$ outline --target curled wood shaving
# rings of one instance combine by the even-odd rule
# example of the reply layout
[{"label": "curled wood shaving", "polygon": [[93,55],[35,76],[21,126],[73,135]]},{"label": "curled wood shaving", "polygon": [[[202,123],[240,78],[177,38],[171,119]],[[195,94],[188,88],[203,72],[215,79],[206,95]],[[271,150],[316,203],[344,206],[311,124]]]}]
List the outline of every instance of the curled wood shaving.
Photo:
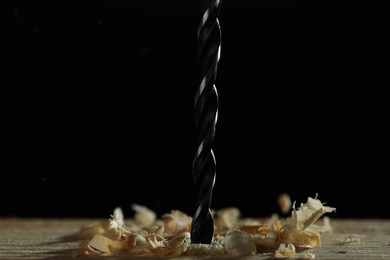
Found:
[{"label": "curled wood shaving", "polygon": [[150,226],[154,224],[156,220],[156,215],[153,211],[148,208],[147,207],[136,204],[132,204],[132,209],[136,212],[134,218],[136,224],[144,226]]},{"label": "curled wood shaving", "polygon": [[167,233],[174,234],[184,231],[190,231],[191,227],[192,218],[185,214],[185,213],[178,210],[173,210],[169,213],[165,213],[167,214],[162,215],[162,217],[164,221],[164,226]]},{"label": "curled wood shaving", "polygon": [[256,253],[256,246],[253,239],[252,238],[249,234],[241,230],[235,229],[234,230],[230,230],[226,233],[225,242],[225,249],[228,254],[234,256],[244,256],[255,255]]},{"label": "curled wood shaving", "polygon": [[223,208],[216,211],[215,216],[215,224],[218,229],[219,232],[225,232],[230,229],[236,228],[238,222],[241,215],[241,213],[238,208],[233,207],[229,207],[227,208]]},{"label": "curled wood shaving", "polygon": [[287,213],[290,211],[292,205],[290,197],[287,193],[283,193],[279,195],[277,199],[278,204],[282,213],[286,214]]},{"label": "curled wood shaving", "polygon": [[292,244],[285,244],[283,242],[275,252],[275,257],[278,258],[291,258],[295,256],[296,252],[295,246]]}]

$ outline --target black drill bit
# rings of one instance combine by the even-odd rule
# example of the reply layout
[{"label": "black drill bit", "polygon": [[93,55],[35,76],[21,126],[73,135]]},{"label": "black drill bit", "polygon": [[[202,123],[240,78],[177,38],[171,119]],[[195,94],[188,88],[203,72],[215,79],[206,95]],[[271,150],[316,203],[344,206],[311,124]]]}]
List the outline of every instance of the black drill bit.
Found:
[{"label": "black drill bit", "polygon": [[191,227],[191,239],[192,243],[210,244],[213,238],[214,228],[214,223],[210,208],[212,196],[216,175],[216,163],[214,154],[212,150],[218,113],[218,97],[217,90],[214,83],[216,79],[218,62],[219,62],[221,41],[221,32],[218,17],[221,4],[221,0],[200,0],[201,11],[202,15],[198,30],[197,42],[199,87],[196,93],[195,100],[195,108],[196,148],[197,148],[193,163],[192,175],[193,181],[195,212]]}]

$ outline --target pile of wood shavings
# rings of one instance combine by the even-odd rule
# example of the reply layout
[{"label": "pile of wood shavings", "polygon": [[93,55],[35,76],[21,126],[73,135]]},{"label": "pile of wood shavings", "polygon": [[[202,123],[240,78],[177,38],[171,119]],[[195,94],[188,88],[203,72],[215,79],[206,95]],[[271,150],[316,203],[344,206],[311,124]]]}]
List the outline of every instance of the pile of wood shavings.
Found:
[{"label": "pile of wood shavings", "polygon": [[173,210],[169,213],[162,215],[162,219],[157,219],[155,213],[146,207],[138,205],[132,207],[135,212],[134,219],[125,221],[121,208],[116,208],[109,221],[91,226],[82,228],[79,235],[88,239],[81,243],[80,255],[85,256],[176,256],[191,255],[202,256],[211,255],[250,256],[258,253],[273,252],[275,257],[280,258],[298,257],[303,258],[314,258],[314,254],[306,253],[299,255],[294,249],[309,249],[321,245],[321,233],[331,231],[329,219],[324,217],[324,221],[321,226],[314,223],[326,213],[334,212],[336,208],[324,206],[319,199],[309,197],[306,203],[302,203],[298,209],[292,208],[291,217],[282,220],[276,215],[264,222],[253,219],[240,219],[240,211],[236,208],[226,208],[215,211],[215,223],[214,238],[211,244],[191,244],[190,234],[192,218],[179,210]]}]

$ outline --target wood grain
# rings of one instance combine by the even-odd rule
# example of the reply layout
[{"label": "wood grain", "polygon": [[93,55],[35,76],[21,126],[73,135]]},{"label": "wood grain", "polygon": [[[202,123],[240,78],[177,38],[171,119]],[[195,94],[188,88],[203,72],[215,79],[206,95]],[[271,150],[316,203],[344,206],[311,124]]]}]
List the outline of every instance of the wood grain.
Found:
[{"label": "wood grain", "polygon": [[[80,238],[74,236],[83,226],[104,221],[97,219],[0,219],[0,259],[72,259],[77,258],[78,254]],[[306,251],[315,254],[315,259],[390,259],[390,220],[384,219],[367,219],[363,220],[343,219],[332,219],[331,224],[333,228],[333,233],[322,235],[322,246]],[[273,254],[267,253],[250,257],[244,259],[274,259]],[[85,259],[102,259],[102,257],[82,257]],[[226,257],[207,257],[207,259],[226,258]],[[191,257],[177,257],[174,259],[188,259]],[[118,259],[118,257],[108,257],[108,259]],[[151,256],[146,259],[153,259]],[[200,257],[192,257],[198,259]]]}]

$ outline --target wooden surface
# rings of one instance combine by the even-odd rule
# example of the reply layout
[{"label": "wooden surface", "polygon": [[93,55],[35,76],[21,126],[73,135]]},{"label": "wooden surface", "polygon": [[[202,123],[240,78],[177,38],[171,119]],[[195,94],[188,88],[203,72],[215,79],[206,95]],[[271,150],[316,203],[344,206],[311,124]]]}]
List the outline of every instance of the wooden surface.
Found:
[{"label": "wooden surface", "polygon": [[[89,224],[100,222],[100,220],[79,220],[75,219],[59,220],[19,219],[0,219],[0,259],[69,259],[77,257],[79,246],[79,239],[73,235],[82,227]],[[361,220],[341,220],[332,219],[331,224],[333,228],[333,233],[322,235],[322,246],[320,247],[308,250],[307,252],[315,254],[315,259],[390,259],[390,220],[379,220],[375,219]],[[247,259],[273,259],[273,254],[269,253],[244,258]],[[83,257],[83,259],[107,259],[107,257]],[[192,257],[177,257],[174,259],[188,259]],[[209,257],[206,259],[225,258],[227,257]],[[108,259],[118,259],[118,257],[108,257]],[[147,259],[153,259],[148,256]]]}]

